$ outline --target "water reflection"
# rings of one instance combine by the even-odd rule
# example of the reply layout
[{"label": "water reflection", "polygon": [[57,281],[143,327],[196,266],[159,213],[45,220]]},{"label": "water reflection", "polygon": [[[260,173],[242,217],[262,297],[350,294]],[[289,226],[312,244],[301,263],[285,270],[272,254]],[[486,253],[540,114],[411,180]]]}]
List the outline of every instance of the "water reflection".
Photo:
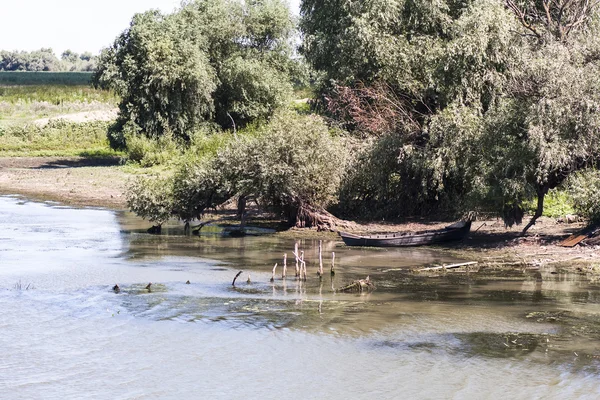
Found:
[{"label": "water reflection", "polygon": [[[215,236],[147,235],[145,225],[129,214],[98,210],[64,208],[0,197],[0,330],[0,346],[6,355],[0,362],[0,384],[20,398],[34,397],[43,388],[46,397],[93,397],[100,393],[125,398],[197,398],[199,383],[205,395],[218,398],[274,397],[268,383],[282,379],[290,386],[286,398],[402,397],[409,398],[481,398],[482,391],[492,398],[512,393],[510,397],[597,398],[599,387],[600,291],[597,283],[584,274],[553,274],[545,270],[485,270],[428,275],[413,273],[408,267],[460,261],[437,249],[348,249],[336,241],[324,242],[324,262],[327,267],[332,250],[336,252],[336,274],[317,278],[318,241],[299,241],[308,261],[307,282],[294,278],[293,241],[272,236],[229,238]],[[334,289],[369,275],[378,288],[371,293],[339,293]],[[284,252],[288,254],[288,277],[270,282],[272,266],[281,262]],[[16,290],[17,281],[35,285],[35,290]],[[230,283],[239,269],[244,271],[234,287]],[[117,294],[111,290],[115,282],[122,288]]]}]

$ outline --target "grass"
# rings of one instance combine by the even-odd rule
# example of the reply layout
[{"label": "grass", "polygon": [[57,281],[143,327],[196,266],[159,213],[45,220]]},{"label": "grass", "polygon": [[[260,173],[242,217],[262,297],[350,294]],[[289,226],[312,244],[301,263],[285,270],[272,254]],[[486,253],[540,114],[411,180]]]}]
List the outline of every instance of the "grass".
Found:
[{"label": "grass", "polygon": [[43,85],[37,86],[0,86],[0,126],[11,126],[29,123],[41,118],[48,118],[65,114],[88,111],[106,111],[116,109],[118,98],[113,92],[95,89],[89,86]]},{"label": "grass", "polygon": [[112,156],[121,154],[110,149],[106,134],[109,123],[100,121],[83,123],[71,123],[63,121],[55,121],[42,127],[34,125],[14,126],[6,128],[0,127],[0,156],[6,157],[27,156]]},{"label": "grass", "polygon": [[72,85],[90,85],[92,76],[92,72],[36,72],[14,71],[0,71],[0,85],[45,85],[49,84]]},{"label": "grass", "polygon": [[13,86],[0,85],[0,101],[11,104],[38,102],[47,102],[54,105],[58,105],[66,103],[83,102],[99,102],[108,103],[116,105],[118,100],[117,96],[111,91],[96,89],[88,85],[66,85],[62,84],[58,85],[45,84],[43,85],[11,85]]}]

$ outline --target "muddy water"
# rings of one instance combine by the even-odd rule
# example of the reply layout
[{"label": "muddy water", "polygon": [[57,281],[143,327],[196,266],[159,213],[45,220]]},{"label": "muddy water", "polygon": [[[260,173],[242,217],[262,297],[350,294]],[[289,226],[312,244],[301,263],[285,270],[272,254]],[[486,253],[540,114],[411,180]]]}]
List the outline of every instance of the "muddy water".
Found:
[{"label": "muddy water", "polygon": [[[326,266],[331,252],[336,251],[336,276],[316,277],[317,242],[301,241],[308,263],[309,281],[300,284],[294,278],[292,261],[287,279],[269,283],[272,266],[293,249],[293,241],[270,237],[223,238],[213,235],[185,237],[179,235],[151,236],[143,232],[144,224],[127,214],[99,210],[66,208],[5,197],[0,200],[0,398],[110,398],[129,399],[164,398],[285,398],[289,399],[406,398],[445,398],[468,399],[494,398],[595,399],[600,396],[600,284],[587,275],[553,274],[553,270],[501,272],[485,271],[424,277],[407,271],[407,267],[457,261],[440,249],[350,249],[337,242],[324,243]],[[378,288],[370,294],[334,293],[332,288],[369,275]],[[230,282],[239,269],[244,271],[234,289]],[[116,282],[122,289],[117,295],[111,289]],[[144,288],[153,281],[150,292]]]}]

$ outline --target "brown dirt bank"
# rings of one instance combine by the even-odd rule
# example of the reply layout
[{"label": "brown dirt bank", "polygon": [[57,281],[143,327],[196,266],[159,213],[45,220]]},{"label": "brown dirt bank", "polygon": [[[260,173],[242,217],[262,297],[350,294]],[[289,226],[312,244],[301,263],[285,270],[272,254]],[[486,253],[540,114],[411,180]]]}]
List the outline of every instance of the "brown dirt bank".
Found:
[{"label": "brown dirt bank", "polygon": [[98,158],[70,157],[0,157],[0,194],[17,194],[40,200],[57,201],[68,205],[79,206],[107,207],[117,209],[127,208],[123,194],[125,184],[129,176],[120,165],[117,157]]}]

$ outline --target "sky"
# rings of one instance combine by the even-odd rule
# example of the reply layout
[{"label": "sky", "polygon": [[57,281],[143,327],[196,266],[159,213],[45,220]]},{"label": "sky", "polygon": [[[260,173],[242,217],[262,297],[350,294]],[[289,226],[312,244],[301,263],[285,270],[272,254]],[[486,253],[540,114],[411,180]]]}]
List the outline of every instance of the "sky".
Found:
[{"label": "sky", "polygon": [[[179,6],[181,0],[104,0],[100,1],[82,0],[1,0],[0,12],[2,31],[0,38],[0,50],[24,50],[29,51],[51,47],[57,56],[67,49],[80,53],[87,51],[98,54],[102,48],[110,46],[116,37],[127,28],[133,14],[151,9],[158,9],[166,13],[171,12]],[[300,0],[288,0],[296,14]]]}]

